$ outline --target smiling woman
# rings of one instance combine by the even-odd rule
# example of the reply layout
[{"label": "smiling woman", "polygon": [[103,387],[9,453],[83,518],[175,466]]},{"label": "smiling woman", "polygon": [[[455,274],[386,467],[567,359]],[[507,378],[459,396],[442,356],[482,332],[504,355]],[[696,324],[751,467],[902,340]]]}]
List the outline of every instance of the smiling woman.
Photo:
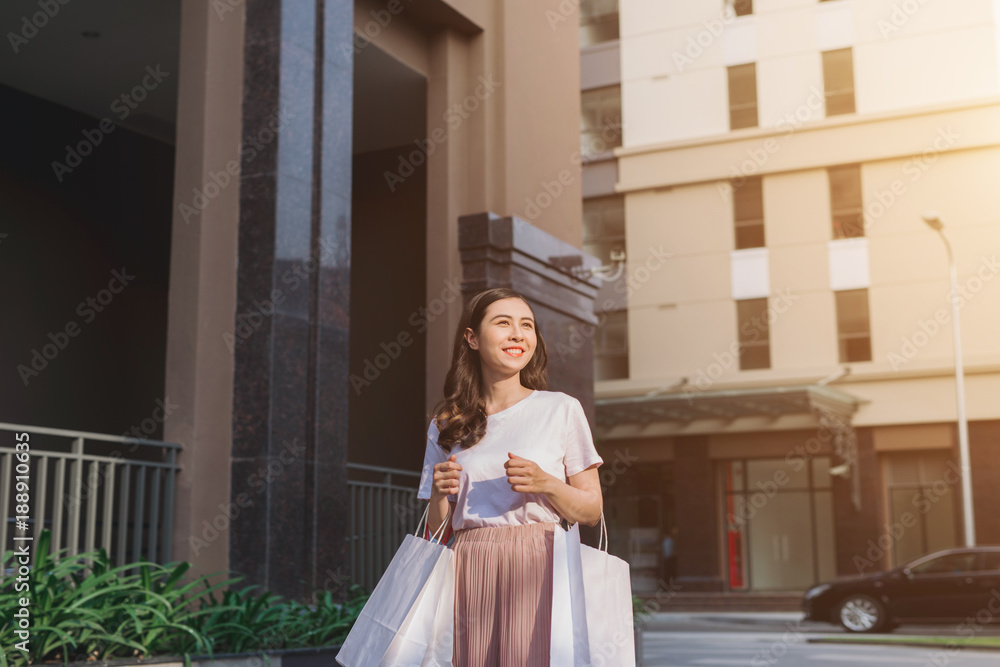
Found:
[{"label": "smiling woman", "polygon": [[520,294],[503,287],[479,293],[468,302],[456,332],[452,363],[445,382],[444,395],[429,426],[419,498],[430,500],[429,530],[434,531],[451,513],[451,529],[455,530],[455,593],[454,666],[515,665],[530,667],[548,665],[551,630],[554,538],[561,519],[593,525],[599,521],[603,502],[597,468],[603,463],[594,446],[591,432],[580,402],[567,394],[546,390],[546,348],[532,308]]}]

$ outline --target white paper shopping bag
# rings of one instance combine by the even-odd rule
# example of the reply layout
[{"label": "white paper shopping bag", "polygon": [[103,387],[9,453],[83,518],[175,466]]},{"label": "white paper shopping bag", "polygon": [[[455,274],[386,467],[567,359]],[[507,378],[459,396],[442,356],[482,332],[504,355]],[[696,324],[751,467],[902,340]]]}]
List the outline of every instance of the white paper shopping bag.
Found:
[{"label": "white paper shopping bag", "polygon": [[577,667],[583,665],[590,665],[589,646],[580,541],[578,524],[574,524],[568,532],[558,525],[554,529],[552,615],[550,651],[550,667]]},{"label": "white paper shopping bag", "polygon": [[[453,588],[454,574],[452,552],[447,546],[408,533],[379,581],[336,657],[337,662],[345,667],[420,667],[432,641],[431,637],[439,604],[454,606],[453,595],[442,598],[449,585]],[[428,513],[426,509],[417,534],[421,534]],[[447,518],[441,528],[448,523]]]},{"label": "white paper shopping bag", "polygon": [[453,663],[454,643],[454,635],[455,561],[453,556],[444,581],[437,595],[441,602],[437,607],[430,633],[430,641],[420,667],[452,667]]},{"label": "white paper shopping bag", "polygon": [[636,664],[633,625],[633,609],[629,563],[607,553],[607,535],[606,524],[602,512],[601,523],[601,537],[598,550],[581,544],[581,559],[583,574],[591,666],[596,667],[632,667]]}]

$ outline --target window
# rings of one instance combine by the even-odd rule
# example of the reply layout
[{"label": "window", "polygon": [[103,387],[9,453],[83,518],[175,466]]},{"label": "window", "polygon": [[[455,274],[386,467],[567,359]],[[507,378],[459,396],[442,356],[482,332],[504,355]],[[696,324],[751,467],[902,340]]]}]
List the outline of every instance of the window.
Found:
[{"label": "window", "polygon": [[826,107],[826,115],[830,116],[851,113],[855,113],[855,101],[852,50],[851,48],[822,52]]},{"label": "window", "polygon": [[745,370],[770,368],[771,363],[770,356],[769,328],[768,315],[768,303],[766,298],[736,300],[737,308],[740,370]]},{"label": "window", "polygon": [[[625,250],[624,198],[620,195],[587,199],[583,203],[583,251],[600,259],[603,264],[610,265],[612,252]],[[595,336],[594,349],[594,380],[624,379],[628,377],[627,318],[625,310],[616,310],[626,306],[625,298],[611,298],[613,305],[605,305],[597,315],[604,318]],[[625,284],[627,277],[623,274],[615,283],[602,283],[602,290],[613,289],[616,294],[624,295],[627,291]],[[599,298],[595,303],[608,304],[608,298]]]},{"label": "window", "polygon": [[629,368],[627,312],[623,310],[603,313],[604,320],[596,331],[594,346],[595,380],[625,379],[629,377]]},{"label": "window", "polygon": [[866,361],[872,360],[871,349],[868,295],[868,289],[849,290],[835,291],[839,350],[839,362]]},{"label": "window", "polygon": [[758,120],[755,63],[740,65],[728,67],[729,110],[730,114],[730,130],[758,126]]},{"label": "window", "polygon": [[860,165],[847,165],[828,169],[833,233],[833,239],[861,237],[865,235],[860,168]]},{"label": "window", "polygon": [[579,4],[580,14],[580,46],[584,47],[600,43],[619,39],[619,13],[617,0],[581,0]]},{"label": "window", "polygon": [[[829,472],[830,456],[811,457],[811,465],[785,459],[749,459],[724,461],[717,467],[722,494],[723,547],[729,588],[735,590],[802,590],[819,581],[828,581],[836,576],[834,504]],[[784,484],[775,484],[779,478]]]},{"label": "window", "polygon": [[583,251],[598,258],[605,264],[611,263],[611,251],[625,251],[625,233],[624,204],[622,195],[617,196],[588,199],[583,201]]},{"label": "window", "polygon": [[732,5],[736,16],[741,16],[753,14],[753,4],[752,0],[732,0]]},{"label": "window", "polygon": [[620,87],[613,86],[584,91],[581,95],[581,154],[587,158],[604,153],[622,145],[621,104]]},{"label": "window", "polygon": [[991,550],[993,551],[987,551],[983,554],[984,558],[983,569],[987,571],[996,571],[1000,570],[1000,551]]},{"label": "window", "polygon": [[955,546],[959,543],[960,527],[958,509],[960,490],[952,483],[955,465],[948,451],[943,449],[936,451],[923,451],[919,453],[892,453],[885,455],[883,460],[889,515],[888,525],[909,525],[905,531],[894,537],[891,550],[893,566],[911,562],[927,553]]},{"label": "window", "polygon": [[762,179],[758,176],[746,178],[743,184],[739,186],[733,183],[733,203],[735,234],[735,245],[736,249],[763,247],[765,245],[763,203],[762,198]]},{"label": "window", "polygon": [[961,552],[946,555],[923,562],[910,568],[911,573],[919,575],[948,574],[960,574],[977,571],[978,554],[974,552]]}]

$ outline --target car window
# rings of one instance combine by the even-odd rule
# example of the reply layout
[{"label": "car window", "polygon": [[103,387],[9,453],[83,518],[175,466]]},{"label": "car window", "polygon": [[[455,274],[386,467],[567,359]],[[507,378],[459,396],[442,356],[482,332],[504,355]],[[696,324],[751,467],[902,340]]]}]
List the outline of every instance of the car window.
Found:
[{"label": "car window", "polygon": [[984,570],[991,571],[1000,570],[1000,551],[988,551],[984,553]]},{"label": "car window", "polygon": [[919,564],[910,568],[911,573],[919,575],[968,572],[976,570],[978,554],[974,552],[962,553],[948,554]]}]

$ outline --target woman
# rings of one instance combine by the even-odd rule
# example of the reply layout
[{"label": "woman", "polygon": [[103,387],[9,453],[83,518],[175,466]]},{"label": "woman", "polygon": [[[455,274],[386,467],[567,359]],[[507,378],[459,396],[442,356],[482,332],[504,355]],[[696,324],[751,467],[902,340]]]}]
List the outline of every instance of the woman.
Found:
[{"label": "woman", "polygon": [[546,349],[530,306],[522,296],[507,287],[478,293],[465,307],[456,333],[452,363],[445,381],[444,397],[437,407],[429,427],[419,498],[430,500],[428,527],[433,533],[451,512],[456,570],[455,595],[454,667],[549,667],[552,584],[552,554],[554,534],[561,519],[593,526],[599,522],[603,504],[597,467],[603,463],[594,446],[588,422],[579,401],[563,393],[546,391]]}]

